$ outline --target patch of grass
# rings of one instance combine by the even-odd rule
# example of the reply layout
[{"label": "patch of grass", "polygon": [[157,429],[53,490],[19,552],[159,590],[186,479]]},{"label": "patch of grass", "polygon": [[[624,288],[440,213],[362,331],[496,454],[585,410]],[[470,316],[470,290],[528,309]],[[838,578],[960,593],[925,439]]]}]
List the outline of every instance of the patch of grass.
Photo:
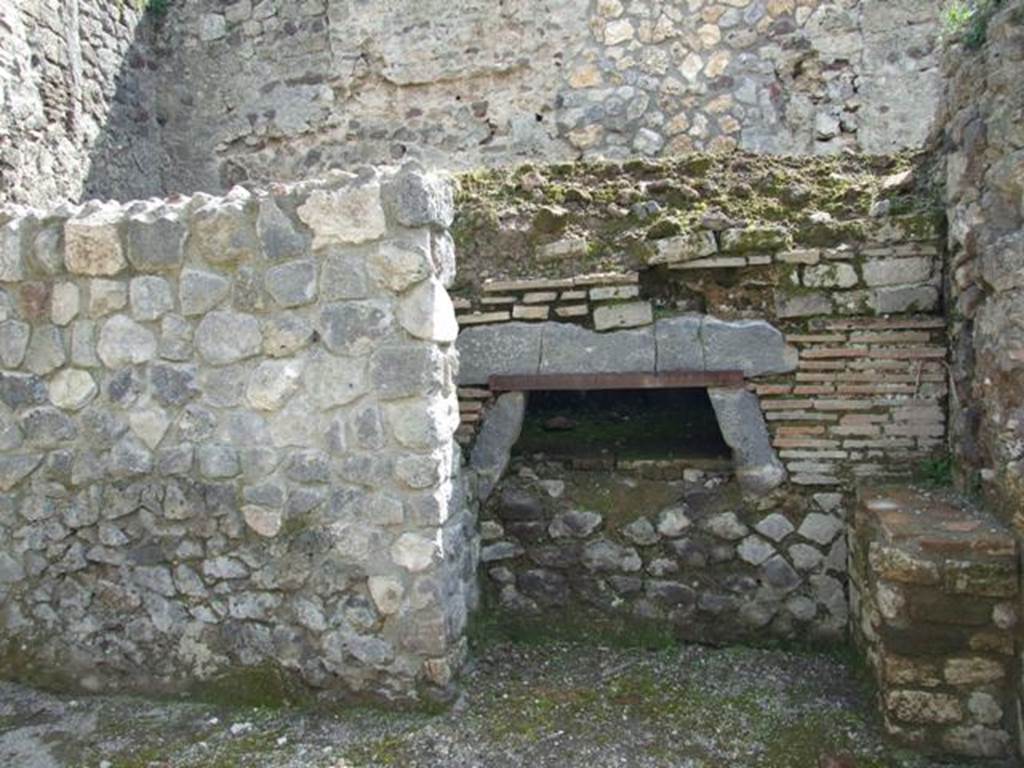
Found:
[{"label": "patch of grass", "polygon": [[953,0],[944,12],[943,21],[945,34],[948,38],[961,40],[967,49],[976,50],[983,45],[986,39],[989,20],[1003,3],[1003,0]]},{"label": "patch of grass", "polygon": [[953,482],[954,463],[952,457],[948,455],[943,455],[928,459],[920,463],[917,469],[916,480],[932,488],[946,488],[952,486]]}]

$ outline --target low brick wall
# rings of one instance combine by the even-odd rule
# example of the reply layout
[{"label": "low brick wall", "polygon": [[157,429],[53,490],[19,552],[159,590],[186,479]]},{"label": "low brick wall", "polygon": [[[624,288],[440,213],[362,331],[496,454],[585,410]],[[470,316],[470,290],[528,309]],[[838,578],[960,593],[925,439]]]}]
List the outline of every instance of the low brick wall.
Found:
[{"label": "low brick wall", "polygon": [[886,730],[899,741],[922,750],[976,757],[1001,757],[1013,753],[1017,717],[1014,690],[1016,673],[1014,651],[1018,636],[1019,600],[1018,548],[1014,537],[998,522],[954,499],[908,487],[866,491],[860,498],[852,527],[850,585],[854,638],[874,672]]},{"label": "low brick wall", "polygon": [[409,167],[400,173],[374,170],[263,192],[64,208],[47,212],[19,209],[0,212],[0,426],[0,635],[5,675],[42,676],[89,690],[116,688],[176,689],[230,674],[240,687],[254,668],[280,670],[315,690],[405,699],[448,690],[465,649],[462,631],[474,595],[475,533],[451,439],[458,422],[455,395],[454,312],[444,286],[455,268],[446,227],[452,219],[451,192],[443,182]]}]

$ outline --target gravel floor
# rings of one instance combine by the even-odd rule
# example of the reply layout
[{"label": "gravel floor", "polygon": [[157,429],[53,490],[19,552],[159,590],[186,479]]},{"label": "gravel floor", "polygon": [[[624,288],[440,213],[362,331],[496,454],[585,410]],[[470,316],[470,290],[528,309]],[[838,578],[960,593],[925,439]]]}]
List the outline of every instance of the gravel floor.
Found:
[{"label": "gravel floor", "polygon": [[183,701],[154,701],[125,697],[72,698],[48,695],[14,684],[0,683],[0,766],[27,768],[74,766],[108,768],[270,766],[277,768],[356,768],[360,766],[548,768],[662,767],[929,768],[930,762],[884,746],[865,691],[842,660],[823,655],[737,648],[718,650],[692,646],[653,651],[561,643],[538,645],[498,643],[479,651],[465,682],[466,696],[449,712],[439,715],[358,709],[327,711],[239,708]]}]

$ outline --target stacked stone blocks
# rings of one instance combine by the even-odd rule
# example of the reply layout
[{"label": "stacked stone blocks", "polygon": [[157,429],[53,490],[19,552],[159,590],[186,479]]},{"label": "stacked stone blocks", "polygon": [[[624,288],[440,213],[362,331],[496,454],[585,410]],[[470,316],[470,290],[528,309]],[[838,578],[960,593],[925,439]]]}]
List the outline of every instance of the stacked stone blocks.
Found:
[{"label": "stacked stone blocks", "polygon": [[459,419],[455,391],[455,312],[444,288],[453,273],[451,192],[444,182],[410,167],[401,172],[369,170],[271,191],[116,204],[96,202],[47,212],[7,208],[0,216],[0,362],[0,420],[4,437],[0,449],[0,592],[3,639],[21,649],[3,671],[20,676],[44,669],[79,688],[178,688],[257,666],[277,667],[315,690],[404,699],[447,690],[464,651],[462,631],[473,598],[474,534],[451,440]]},{"label": "stacked stone blocks", "polygon": [[1019,593],[1018,548],[1015,539],[1002,525],[956,499],[943,498],[942,494],[908,488],[877,489],[862,492],[852,528],[850,578],[854,638],[873,669],[886,729],[895,739],[923,750],[979,757],[1004,757],[1012,752],[1011,734],[1016,730],[1014,653],[1018,637]]}]

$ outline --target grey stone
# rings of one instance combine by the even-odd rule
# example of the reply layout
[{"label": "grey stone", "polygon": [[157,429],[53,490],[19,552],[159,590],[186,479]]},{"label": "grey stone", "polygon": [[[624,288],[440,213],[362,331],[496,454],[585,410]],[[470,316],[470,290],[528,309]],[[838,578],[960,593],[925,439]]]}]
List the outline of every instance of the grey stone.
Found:
[{"label": "grey stone", "polygon": [[652,265],[690,261],[714,255],[719,250],[713,231],[699,230],[671,237],[659,239],[654,241],[655,254],[648,259],[648,263]]},{"label": "grey stone", "polygon": [[70,357],[72,365],[83,367],[95,367],[101,365],[96,349],[96,327],[94,322],[90,320],[77,320],[71,326],[71,345]]},{"label": "grey stone", "polygon": [[669,538],[677,538],[692,526],[692,522],[688,515],[689,507],[684,502],[662,510],[658,516],[657,530],[660,535]]},{"label": "grey stone", "polygon": [[658,372],[664,372],[681,370],[690,371],[702,371],[706,369],[700,331],[703,320],[702,316],[691,315],[656,320],[655,335],[657,351],[656,355]]},{"label": "grey stone", "polygon": [[701,327],[701,335],[706,369],[711,371],[742,370],[747,377],[791,372],[797,368],[797,355],[795,348],[788,346],[782,333],[766,322],[757,320],[725,322],[713,317],[706,317]]},{"label": "grey stone", "polygon": [[783,514],[776,513],[767,516],[755,525],[755,529],[762,535],[775,542],[779,542],[795,530],[794,526]]},{"label": "grey stone", "polygon": [[258,321],[251,315],[227,311],[216,311],[206,315],[202,320],[196,330],[195,341],[199,352],[206,361],[215,365],[226,365],[259,354],[261,349],[262,337]]},{"label": "grey stone", "polygon": [[828,295],[821,293],[804,293],[790,294],[776,291],[775,300],[776,315],[781,319],[831,314],[834,310],[832,299]]},{"label": "grey stone", "polygon": [[582,561],[586,569],[597,572],[638,572],[642,566],[642,562],[638,554],[634,549],[616,544],[606,539],[600,539],[585,545],[582,554]]},{"label": "grey stone", "polygon": [[298,258],[306,253],[310,243],[309,238],[298,231],[289,218],[271,197],[260,201],[257,222],[257,229],[264,253],[271,262],[279,263]]},{"label": "grey stone", "polygon": [[[390,550],[392,558],[395,564],[411,572],[418,572],[426,570],[434,560],[435,553],[437,555],[436,542],[417,533],[404,533],[395,541]],[[486,557],[483,550],[481,554],[481,560],[487,563],[495,559],[495,551],[491,550]],[[504,555],[507,557],[515,555]]]},{"label": "grey stone", "polygon": [[732,541],[738,540],[746,536],[749,530],[746,525],[739,521],[735,513],[729,512],[724,513],[720,513],[709,518],[704,522],[704,527],[714,535],[720,538]]},{"label": "grey stone", "polygon": [[57,283],[53,286],[51,294],[51,319],[54,324],[60,326],[66,326],[77,316],[80,310],[80,295],[78,286],[73,283],[67,282],[65,283]]},{"label": "grey stone", "polygon": [[352,430],[357,447],[369,450],[378,450],[384,447],[387,438],[382,414],[379,407],[375,404],[366,404],[354,410],[351,416]]},{"label": "grey stone", "polygon": [[270,538],[276,537],[281,530],[284,518],[280,509],[274,509],[256,505],[245,505],[242,509],[243,518],[247,526],[261,537]]},{"label": "grey stone", "polygon": [[982,725],[960,725],[948,729],[942,736],[942,745],[947,749],[957,754],[981,758],[994,758],[1004,756],[1008,753],[1012,743],[1009,735],[1006,731],[996,728],[989,728]]},{"label": "grey stone", "polygon": [[308,346],[314,337],[313,325],[305,318],[298,315],[289,313],[276,315],[266,320],[263,326],[263,352],[272,357],[281,357],[291,355]]},{"label": "grey stone", "polygon": [[555,539],[566,538],[585,539],[595,532],[600,526],[603,520],[602,516],[598,513],[584,510],[573,510],[558,515],[554,518],[548,528],[549,535]]},{"label": "grey stone", "polygon": [[411,343],[399,345],[384,345],[375,350],[371,356],[369,369],[370,383],[381,399],[386,400],[429,394],[438,391],[444,383],[445,371],[445,359],[434,344]]},{"label": "grey stone", "polygon": [[469,464],[476,473],[478,480],[478,492],[481,502],[488,498],[507,467],[512,448],[519,438],[526,407],[526,398],[523,392],[510,392],[499,396],[492,407],[488,409],[470,454]]},{"label": "grey stone", "polygon": [[384,198],[389,208],[399,223],[408,227],[431,226],[441,228],[449,228],[454,218],[454,197],[452,188],[449,182],[412,166],[406,166],[384,187]]},{"label": "grey stone", "polygon": [[748,390],[709,388],[708,393],[715,411],[723,438],[732,450],[737,479],[747,493],[762,494],[780,485],[786,478],[786,472],[773,449],[757,396]]},{"label": "grey stone", "polygon": [[912,258],[890,258],[865,261],[862,267],[865,284],[870,287],[919,283],[927,282],[931,278],[932,266],[932,259],[928,257],[916,257]]},{"label": "grey stone", "polygon": [[496,325],[473,326],[462,330],[456,342],[460,362],[458,378],[459,385],[486,385],[491,375],[538,374],[541,362],[541,344],[543,325],[534,323],[505,323]]},{"label": "grey stone", "polygon": [[310,359],[306,367],[304,377],[306,390],[315,405],[321,410],[349,403],[362,395],[368,388],[365,360],[339,357],[324,354]]},{"label": "grey stone", "polygon": [[63,235],[62,228],[58,226],[44,227],[35,236],[32,249],[29,253],[33,264],[38,270],[48,275],[55,275],[64,271],[63,243]]},{"label": "grey stone", "polygon": [[774,555],[761,566],[761,575],[764,582],[775,589],[785,592],[789,592],[798,587],[801,582],[800,577],[782,555]]},{"label": "grey stone", "polygon": [[0,454],[0,490],[5,492],[10,490],[34,471],[42,461],[43,453],[13,454],[7,454]]},{"label": "grey stone", "polygon": [[369,354],[391,331],[393,320],[390,306],[384,301],[371,300],[329,304],[323,307],[320,314],[318,328],[325,345],[330,351],[340,355],[356,356]]},{"label": "grey stone", "polygon": [[243,563],[237,559],[229,556],[218,556],[204,561],[202,565],[203,575],[208,578],[221,580],[224,579],[229,580],[246,578],[250,573]]},{"label": "grey stone", "polygon": [[788,599],[785,604],[786,609],[794,619],[801,621],[809,621],[813,620],[817,613],[817,607],[815,603],[807,597],[801,596],[795,596]]},{"label": "grey stone", "polygon": [[124,269],[127,265],[122,246],[120,234],[121,222],[104,211],[66,220],[64,228],[64,249],[65,265],[70,273],[93,276],[114,275]]},{"label": "grey stone", "polygon": [[844,526],[841,520],[830,515],[813,512],[805,517],[798,531],[799,535],[806,539],[813,541],[823,546],[828,545],[837,536]]},{"label": "grey stone", "polygon": [[112,475],[116,477],[128,477],[148,474],[152,470],[153,458],[151,453],[142,442],[131,436],[120,439],[114,446],[110,453],[110,470]]},{"label": "grey stone", "polygon": [[236,477],[241,472],[238,451],[234,446],[213,444],[198,445],[196,453],[200,473],[205,477],[215,479]]},{"label": "grey stone", "polygon": [[566,373],[580,374],[655,371],[655,341],[653,328],[597,333],[576,325],[557,323],[546,323],[541,326],[543,330],[542,352],[539,372],[543,374]]},{"label": "grey stone", "polygon": [[132,314],[136,320],[155,320],[174,309],[174,300],[170,284],[164,278],[153,276],[140,276],[132,279],[129,286],[129,292]]},{"label": "grey stone", "polygon": [[211,264],[233,263],[252,259],[258,255],[260,248],[255,229],[255,223],[245,199],[213,199],[192,213],[190,231],[185,244],[186,255],[190,260],[207,262]]},{"label": "grey stone", "polygon": [[381,202],[380,185],[375,181],[334,189],[318,189],[310,193],[306,201],[296,209],[299,217],[314,233],[313,248],[317,249],[337,244],[370,242],[383,236],[387,230],[387,223]]},{"label": "grey stone", "polygon": [[399,324],[413,337],[441,343],[455,342],[458,332],[453,303],[439,280],[431,278],[420,283],[405,293],[399,301],[396,314]]},{"label": "grey stone", "polygon": [[230,281],[219,274],[195,269],[184,269],[181,274],[179,286],[179,299],[182,314],[186,316],[193,316],[205,314],[213,309],[223,301],[229,293],[231,285]]},{"label": "grey stone", "polygon": [[25,577],[25,572],[22,563],[12,555],[6,552],[0,552],[0,583],[5,584],[15,584],[21,582]]},{"label": "grey stone", "polygon": [[52,325],[42,325],[33,328],[24,359],[23,364],[29,371],[38,375],[45,375],[64,365],[67,359],[62,333],[60,329]]},{"label": "grey stone", "polygon": [[742,560],[754,565],[759,565],[775,554],[775,550],[772,545],[757,535],[752,535],[745,538],[737,547],[737,553]]},{"label": "grey stone", "polygon": [[259,410],[274,411],[280,409],[287,400],[300,386],[303,368],[301,361],[295,360],[263,361],[255,368],[250,377],[246,389],[246,399],[251,406]]},{"label": "grey stone", "polygon": [[367,270],[367,256],[361,252],[350,252],[333,248],[328,248],[322,262],[320,284],[320,294],[323,301],[331,301],[368,298],[370,291],[370,286]]},{"label": "grey stone", "polygon": [[456,275],[456,257],[454,241],[450,233],[446,230],[439,233],[435,231],[431,233],[431,255],[435,273],[447,289],[453,285]]},{"label": "grey stone", "polygon": [[15,320],[6,320],[0,323],[0,364],[6,368],[18,368],[24,359],[31,333],[31,325]]},{"label": "grey stone", "polygon": [[858,282],[857,273],[852,265],[842,262],[832,262],[806,266],[803,275],[803,284],[808,287],[815,288],[845,289],[854,287]]},{"label": "grey stone", "polygon": [[653,324],[653,309],[649,301],[638,301],[596,306],[592,314],[595,330],[604,331],[619,328],[631,328]]},{"label": "grey stone", "polygon": [[310,260],[293,260],[268,269],[265,276],[265,286],[268,293],[279,306],[288,308],[300,306],[311,303],[317,298],[317,264]]},{"label": "grey stone", "polygon": [[646,586],[646,594],[654,600],[667,606],[691,608],[697,603],[697,594],[694,589],[684,584],[675,581],[655,580],[651,579]]},{"label": "grey stone", "polygon": [[126,255],[129,262],[137,271],[146,272],[175,270],[182,264],[184,252],[183,248],[187,229],[175,219],[162,217],[151,220],[139,219],[129,219],[125,224],[125,235]]},{"label": "grey stone", "polygon": [[650,521],[646,517],[641,517],[631,522],[622,528],[621,532],[624,537],[633,543],[640,546],[648,546],[657,543],[659,539],[659,535]]},{"label": "grey stone", "polygon": [[120,310],[127,306],[128,300],[128,286],[125,282],[103,279],[94,279],[89,282],[88,293],[89,297],[88,310],[89,314],[94,317],[100,317]]},{"label": "grey stone", "polygon": [[128,419],[131,431],[151,450],[155,449],[165,436],[170,425],[171,421],[165,412],[157,408],[146,408],[139,410],[134,410],[129,414]]},{"label": "grey stone", "polygon": [[49,385],[49,393],[50,399],[57,407],[67,410],[78,410],[83,407],[94,397],[98,390],[96,383],[88,372],[80,369],[63,369],[54,376]]},{"label": "grey stone", "polygon": [[154,358],[157,350],[157,340],[150,330],[124,315],[115,315],[104,323],[101,329],[97,350],[99,356],[106,367],[114,369],[129,365],[134,365],[146,362]]},{"label": "grey stone", "polygon": [[536,496],[529,492],[519,488],[511,487],[504,487],[501,492],[498,510],[499,517],[507,521],[519,521],[538,520],[544,518],[544,510],[543,506]]},{"label": "grey stone", "polygon": [[165,406],[183,406],[199,394],[199,389],[196,379],[196,367],[192,365],[153,364],[150,368],[150,384],[153,397],[161,404]]},{"label": "grey stone", "polygon": [[553,570],[536,568],[524,571],[519,574],[517,581],[517,586],[522,593],[542,605],[551,606],[562,606],[569,600],[569,588],[565,576]]},{"label": "grey stone", "polygon": [[36,375],[19,373],[0,373],[0,398],[9,408],[14,409],[28,405],[45,403],[49,397],[46,385],[43,379]]},{"label": "grey stone", "polygon": [[928,285],[888,288],[878,288],[871,293],[869,304],[872,309],[881,314],[916,312],[929,312],[935,310],[938,305],[939,297],[938,288]]},{"label": "grey stone", "polygon": [[47,407],[38,407],[27,411],[22,418],[22,427],[29,443],[46,447],[54,447],[60,443],[76,439],[78,432],[75,421],[58,409]]},{"label": "grey stone", "polygon": [[433,271],[430,259],[428,238],[421,238],[419,242],[403,241],[387,242],[381,243],[368,259],[369,273],[377,283],[396,293],[402,292],[431,276]]}]

